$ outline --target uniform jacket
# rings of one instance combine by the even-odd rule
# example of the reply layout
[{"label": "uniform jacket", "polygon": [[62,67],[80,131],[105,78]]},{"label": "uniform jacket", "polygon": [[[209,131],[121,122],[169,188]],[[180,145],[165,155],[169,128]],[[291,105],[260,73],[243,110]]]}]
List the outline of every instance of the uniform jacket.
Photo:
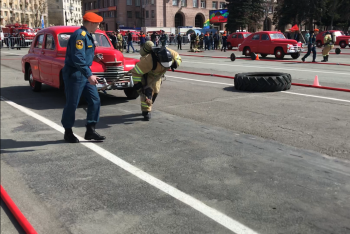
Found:
[{"label": "uniform jacket", "polygon": [[[140,58],[140,60],[130,72],[131,72],[133,79],[134,82],[141,82],[144,74],[145,74],[149,75],[147,77],[148,81],[152,81],[147,83],[151,87],[153,82],[157,82],[169,68],[167,68],[163,67],[160,63],[157,63],[156,69],[152,71],[153,65],[152,54],[148,54],[144,56]],[[179,54],[175,51],[168,48],[166,49],[169,50],[173,56],[174,60],[174,62],[176,62],[178,67],[179,67],[182,61],[181,56],[180,58]]]},{"label": "uniform jacket", "polygon": [[95,48],[94,41],[92,35],[88,32],[86,28],[82,26],[82,27],[74,32],[69,39],[67,49],[65,60],[65,65],[64,70],[73,72],[80,71],[83,76],[87,78],[91,76],[92,73],[89,67],[91,66],[93,61]]},{"label": "uniform jacket", "polygon": [[181,35],[177,35],[177,37],[176,38],[178,42],[182,42],[182,36]]},{"label": "uniform jacket", "polygon": [[309,41],[308,44],[312,44],[312,45],[316,43],[316,35],[314,34],[312,34],[310,38],[309,37]]},{"label": "uniform jacket", "polygon": [[332,36],[330,34],[326,34],[328,35],[325,35],[324,39],[324,43],[325,45],[329,45],[332,41]]},{"label": "uniform jacket", "polygon": [[160,34],[160,42],[162,43],[166,43],[167,39],[167,35],[166,34],[162,34],[161,36]]},{"label": "uniform jacket", "polygon": [[118,35],[117,33],[117,38],[118,42],[123,42],[123,37],[121,33],[119,33]]},{"label": "uniform jacket", "polygon": [[145,36],[146,38],[145,34],[140,34],[139,39],[140,37],[140,44],[144,44],[146,41],[146,40]]},{"label": "uniform jacket", "polygon": [[214,33],[213,38],[215,42],[219,40],[219,37],[216,33],[215,35]]}]

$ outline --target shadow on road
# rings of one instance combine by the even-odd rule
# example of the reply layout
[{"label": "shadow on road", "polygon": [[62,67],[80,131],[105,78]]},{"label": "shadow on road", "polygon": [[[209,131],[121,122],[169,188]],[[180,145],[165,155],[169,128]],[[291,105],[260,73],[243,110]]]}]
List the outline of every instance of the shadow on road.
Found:
[{"label": "shadow on road", "polygon": [[35,151],[33,150],[29,150],[9,151],[9,149],[17,149],[31,147],[42,146],[49,145],[67,143],[62,139],[63,140],[53,141],[18,141],[11,139],[1,139],[1,153],[9,153],[24,152]]},{"label": "shadow on road", "polygon": [[[1,88],[1,96],[14,102],[25,107],[36,110],[57,109],[63,109],[66,101],[64,93],[60,90],[49,86],[43,85],[41,92],[33,92],[29,86],[17,86],[5,87]],[[109,94],[100,93],[101,106],[115,105],[128,102],[128,99],[125,97],[119,97]],[[79,108],[86,107],[87,103],[82,100],[78,107]],[[123,92],[122,90],[118,92]]]},{"label": "shadow on road", "polygon": [[[98,129],[105,128],[109,128],[112,126],[110,125],[123,124],[127,124],[125,125],[133,124],[133,122],[138,122],[143,120],[143,115],[142,117],[141,113],[133,113],[135,114],[120,115],[108,116],[104,116],[100,117],[99,122],[97,126]],[[79,119],[75,121],[75,127],[85,127],[86,121],[85,119]]]}]

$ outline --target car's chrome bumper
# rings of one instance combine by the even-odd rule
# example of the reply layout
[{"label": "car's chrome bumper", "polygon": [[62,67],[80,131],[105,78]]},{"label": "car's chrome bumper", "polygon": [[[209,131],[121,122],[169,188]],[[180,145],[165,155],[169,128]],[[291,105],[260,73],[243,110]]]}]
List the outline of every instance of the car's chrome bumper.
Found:
[{"label": "car's chrome bumper", "polygon": [[287,49],[287,53],[289,54],[294,53],[302,52],[305,50],[301,47],[297,46],[292,46],[294,47],[289,47],[289,49]]},{"label": "car's chrome bumper", "polygon": [[109,90],[120,89],[118,90],[130,88],[134,86],[133,80],[131,74],[125,71],[121,70],[117,70],[111,71],[111,69],[108,70],[110,71],[102,72],[93,72],[93,75],[96,75],[99,79],[99,83],[96,85],[98,90]]}]

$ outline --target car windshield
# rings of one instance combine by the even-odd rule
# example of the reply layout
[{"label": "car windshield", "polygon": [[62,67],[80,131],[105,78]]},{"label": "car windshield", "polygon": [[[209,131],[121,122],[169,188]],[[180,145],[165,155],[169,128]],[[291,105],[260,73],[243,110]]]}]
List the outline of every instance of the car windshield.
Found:
[{"label": "car windshield", "polygon": [[35,32],[31,29],[18,29],[18,32],[24,32],[33,33]]},{"label": "car windshield", "polygon": [[[110,42],[109,44],[108,40],[104,34],[96,33],[94,34],[92,34],[94,41],[96,47],[111,47]],[[68,41],[72,33],[62,33],[58,35],[58,39],[60,47],[67,47],[68,43]]]},{"label": "car windshield", "polygon": [[333,34],[335,34],[335,36],[341,36],[345,34],[341,31],[337,31]]},{"label": "car windshield", "polygon": [[252,34],[243,34],[244,38],[246,38]]},{"label": "car windshield", "polygon": [[280,33],[276,33],[274,34],[270,34],[270,38],[273,39],[286,39],[284,35]]}]

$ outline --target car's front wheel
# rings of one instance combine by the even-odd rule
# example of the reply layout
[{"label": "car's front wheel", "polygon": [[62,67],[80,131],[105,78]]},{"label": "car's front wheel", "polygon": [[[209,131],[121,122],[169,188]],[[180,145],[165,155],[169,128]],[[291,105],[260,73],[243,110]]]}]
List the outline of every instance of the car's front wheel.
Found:
[{"label": "car's front wheel", "polygon": [[340,46],[341,48],[345,48],[346,46],[346,44],[343,40],[341,43],[340,41]]},{"label": "car's front wheel", "polygon": [[316,45],[317,43],[317,47],[320,47],[318,48],[322,47],[322,42],[321,41],[317,41]]},{"label": "car's front wheel", "polygon": [[291,54],[291,57],[294,59],[296,59],[300,57],[300,53],[298,52],[299,53],[295,53]]},{"label": "car's front wheel", "polygon": [[227,43],[227,49],[230,50],[232,49],[232,47],[231,43]]},{"label": "car's front wheel", "polygon": [[278,59],[283,59],[285,54],[282,48],[277,48],[275,51],[275,57]]},{"label": "car's front wheel", "polygon": [[135,99],[139,97],[139,93],[137,92],[138,91],[132,88],[127,88],[129,89],[124,89],[124,92],[128,99]]},{"label": "car's front wheel", "polygon": [[42,84],[42,83],[35,80],[34,79],[32,72],[31,66],[30,68],[29,66],[27,73],[27,74],[29,78],[29,82],[31,89],[35,92],[39,92],[41,90]]},{"label": "car's front wheel", "polygon": [[244,55],[246,56],[250,56],[251,52],[251,51],[249,47],[246,47],[244,50]]}]

